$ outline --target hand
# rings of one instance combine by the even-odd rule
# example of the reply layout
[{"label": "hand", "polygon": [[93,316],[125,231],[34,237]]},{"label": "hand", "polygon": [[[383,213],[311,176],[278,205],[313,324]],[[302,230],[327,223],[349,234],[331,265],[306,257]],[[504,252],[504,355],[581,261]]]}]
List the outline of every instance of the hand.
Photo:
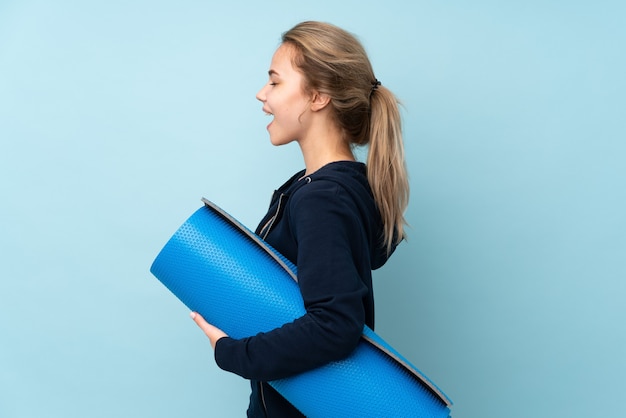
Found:
[{"label": "hand", "polygon": [[208,323],[201,315],[196,312],[191,312],[190,315],[196,324],[200,327],[210,340],[211,345],[214,350],[216,345],[218,339],[229,336],[220,329]]}]

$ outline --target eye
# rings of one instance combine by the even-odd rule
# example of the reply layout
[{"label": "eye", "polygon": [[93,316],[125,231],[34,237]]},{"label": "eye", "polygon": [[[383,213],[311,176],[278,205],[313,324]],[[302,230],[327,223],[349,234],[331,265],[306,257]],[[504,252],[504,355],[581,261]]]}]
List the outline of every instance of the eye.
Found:
[{"label": "eye", "polygon": [[275,82],[270,82],[269,85],[274,86],[278,84]]}]

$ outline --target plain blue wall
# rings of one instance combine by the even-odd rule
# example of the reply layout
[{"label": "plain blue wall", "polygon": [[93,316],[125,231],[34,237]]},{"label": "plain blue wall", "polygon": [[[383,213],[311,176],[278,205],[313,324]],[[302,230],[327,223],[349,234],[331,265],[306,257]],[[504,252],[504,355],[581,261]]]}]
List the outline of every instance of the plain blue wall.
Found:
[{"label": "plain blue wall", "polygon": [[370,53],[378,78],[404,102],[407,156],[411,177],[410,238],[376,275],[377,331],[454,398],[454,417],[581,417],[622,415],[626,367],[625,303],[626,213],[625,35],[623,2],[455,1],[316,2],[94,1],[0,1],[0,241],[2,277],[0,281],[0,417],[105,417],[242,416],[247,402],[247,383],[216,368],[209,344],[188,317],[186,308],[149,274],[148,267],[165,241],[206,196],[253,228],[263,213],[272,189],[303,165],[297,147],[272,148],[265,131],[267,120],[253,96],[263,83],[280,33],[305,18],[330,21],[358,34]]}]

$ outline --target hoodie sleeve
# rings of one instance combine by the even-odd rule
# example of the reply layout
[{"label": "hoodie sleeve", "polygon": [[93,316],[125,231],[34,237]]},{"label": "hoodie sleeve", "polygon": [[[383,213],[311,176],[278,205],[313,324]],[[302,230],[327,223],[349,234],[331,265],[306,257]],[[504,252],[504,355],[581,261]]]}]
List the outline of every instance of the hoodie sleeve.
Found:
[{"label": "hoodie sleeve", "polygon": [[362,257],[365,241],[362,224],[355,204],[336,183],[325,181],[314,181],[293,194],[289,202],[289,216],[282,221],[288,222],[297,243],[298,282],[306,310],[305,315],[272,331],[243,339],[223,338],[218,341],[215,351],[215,358],[219,367],[249,379],[267,381],[288,377],[346,357],[355,349],[361,336],[365,320],[363,300],[369,290],[359,276],[354,257]]}]

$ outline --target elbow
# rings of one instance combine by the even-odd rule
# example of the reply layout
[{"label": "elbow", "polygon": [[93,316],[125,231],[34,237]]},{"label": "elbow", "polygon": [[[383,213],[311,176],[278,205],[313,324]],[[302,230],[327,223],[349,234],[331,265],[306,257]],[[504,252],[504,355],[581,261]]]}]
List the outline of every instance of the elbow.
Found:
[{"label": "elbow", "polygon": [[364,322],[358,321],[350,321],[350,323],[346,324],[339,328],[340,332],[334,333],[335,360],[341,360],[351,355],[357,347],[360,342],[363,332]]},{"label": "elbow", "polygon": [[313,309],[309,309],[308,313],[316,329],[316,342],[312,341],[320,356],[326,362],[342,360],[352,354],[360,343],[365,323],[365,312],[361,299],[352,297],[341,300],[337,295],[331,303],[321,306],[317,306]]},{"label": "elbow", "polygon": [[340,360],[344,359],[348,357],[355,351],[358,346],[360,342],[362,333],[359,333],[356,337],[351,339],[345,343],[343,345],[343,349],[338,352],[338,360]]}]

